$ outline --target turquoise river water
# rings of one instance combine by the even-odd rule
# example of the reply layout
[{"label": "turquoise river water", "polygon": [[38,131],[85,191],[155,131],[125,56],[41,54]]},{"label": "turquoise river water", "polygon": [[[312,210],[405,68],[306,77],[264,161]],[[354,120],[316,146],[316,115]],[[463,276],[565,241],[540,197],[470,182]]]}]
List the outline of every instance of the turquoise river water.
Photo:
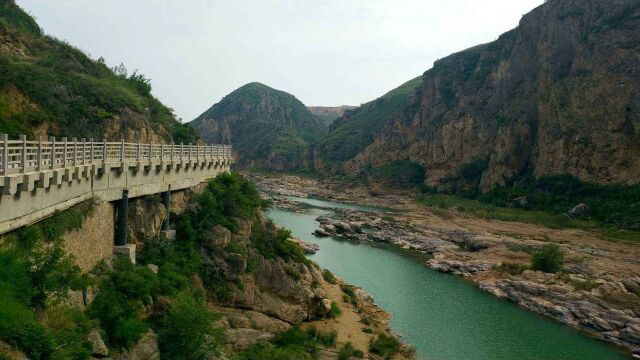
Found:
[{"label": "turquoise river water", "polygon": [[356,243],[328,238],[315,237],[312,233],[319,225],[314,219],[320,215],[330,215],[332,211],[313,207],[353,207],[349,205],[318,200],[296,198],[313,206],[302,213],[297,213],[275,209],[269,211],[268,216],[275,222],[291,230],[294,236],[319,245],[321,250],[309,257],[323,268],[328,269],[349,283],[360,286],[373,295],[377,304],[392,315],[391,326],[394,331],[402,335],[404,341],[414,346],[420,359],[435,360],[613,360],[630,358],[604,343],[590,338],[572,329],[522,309],[516,305],[496,298],[477,289],[469,282],[452,275],[439,273],[426,267],[422,257],[387,247]]}]

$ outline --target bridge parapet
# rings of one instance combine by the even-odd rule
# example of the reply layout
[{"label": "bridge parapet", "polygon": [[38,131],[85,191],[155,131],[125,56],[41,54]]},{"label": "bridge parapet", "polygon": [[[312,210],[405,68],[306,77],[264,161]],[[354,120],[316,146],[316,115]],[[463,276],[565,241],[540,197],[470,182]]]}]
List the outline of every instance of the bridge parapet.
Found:
[{"label": "bridge parapet", "polygon": [[60,142],[53,138],[46,140],[29,140],[23,135],[17,140],[10,140],[6,134],[0,134],[0,234],[39,220],[55,212],[92,197],[105,201],[114,201],[120,198],[123,190],[127,188],[130,197],[134,197],[187,188],[214,177],[221,172],[228,171],[233,160],[231,145],[149,144],[138,143],[97,141],[92,139],[68,140],[64,137]]}]

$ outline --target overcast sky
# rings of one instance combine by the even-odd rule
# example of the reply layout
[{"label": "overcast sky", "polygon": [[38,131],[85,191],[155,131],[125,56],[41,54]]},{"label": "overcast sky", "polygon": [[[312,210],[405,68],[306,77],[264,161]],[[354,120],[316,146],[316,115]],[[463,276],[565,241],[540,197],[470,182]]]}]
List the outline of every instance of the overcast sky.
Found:
[{"label": "overcast sky", "polygon": [[47,34],[66,40],[96,58],[103,56],[111,67],[123,62],[130,70],[138,69],[152,79],[153,93],[186,121],[190,121],[234,89],[248,82],[257,81],[293,94],[307,105],[356,105],[373,99],[429,69],[435,60],[469,47],[494,40],[502,33],[516,26],[522,15],[541,4],[543,0],[301,0],[54,0],[17,0],[18,4],[33,15]]}]

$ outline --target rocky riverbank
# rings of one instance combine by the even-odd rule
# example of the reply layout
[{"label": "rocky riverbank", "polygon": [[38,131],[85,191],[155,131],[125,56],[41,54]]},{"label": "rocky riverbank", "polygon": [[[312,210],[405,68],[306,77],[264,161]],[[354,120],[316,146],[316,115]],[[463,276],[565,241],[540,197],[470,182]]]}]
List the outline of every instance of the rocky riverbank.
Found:
[{"label": "rocky riverbank", "polygon": [[[403,248],[424,252],[433,256],[425,265],[435,270],[463,276],[488,293],[513,302],[531,311],[547,316],[602,340],[607,341],[636,354],[640,354],[640,259],[640,252],[635,245],[603,240],[596,234],[585,231],[569,229],[550,229],[534,225],[472,218],[454,210],[433,210],[416,205],[407,195],[371,196],[365,189],[357,188],[344,189],[334,182],[324,182],[290,176],[253,176],[266,197],[276,206],[292,210],[300,209],[300,204],[290,197],[322,197],[337,201],[371,205],[402,210],[398,212],[368,211],[345,209],[333,209],[337,215],[333,217],[319,217],[316,235],[347,238],[356,241],[369,241],[393,244]],[[533,251],[549,242],[557,244],[565,255],[565,263],[561,272],[553,274],[527,270]]]}]

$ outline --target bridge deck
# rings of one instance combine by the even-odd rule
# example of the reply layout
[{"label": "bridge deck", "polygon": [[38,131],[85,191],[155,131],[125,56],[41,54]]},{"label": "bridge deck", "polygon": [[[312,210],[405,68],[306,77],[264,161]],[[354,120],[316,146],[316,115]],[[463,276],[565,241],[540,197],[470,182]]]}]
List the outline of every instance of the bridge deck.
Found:
[{"label": "bridge deck", "polygon": [[40,220],[56,212],[93,197],[101,201],[111,201],[119,199],[124,189],[128,189],[131,197],[142,196],[167,191],[187,188],[214,177],[221,172],[228,171],[233,160],[230,145],[184,145],[149,144],[84,140],[78,141],[56,140],[52,138],[47,141],[29,141],[23,136],[18,140],[9,140],[6,135],[0,133],[0,234]]}]

